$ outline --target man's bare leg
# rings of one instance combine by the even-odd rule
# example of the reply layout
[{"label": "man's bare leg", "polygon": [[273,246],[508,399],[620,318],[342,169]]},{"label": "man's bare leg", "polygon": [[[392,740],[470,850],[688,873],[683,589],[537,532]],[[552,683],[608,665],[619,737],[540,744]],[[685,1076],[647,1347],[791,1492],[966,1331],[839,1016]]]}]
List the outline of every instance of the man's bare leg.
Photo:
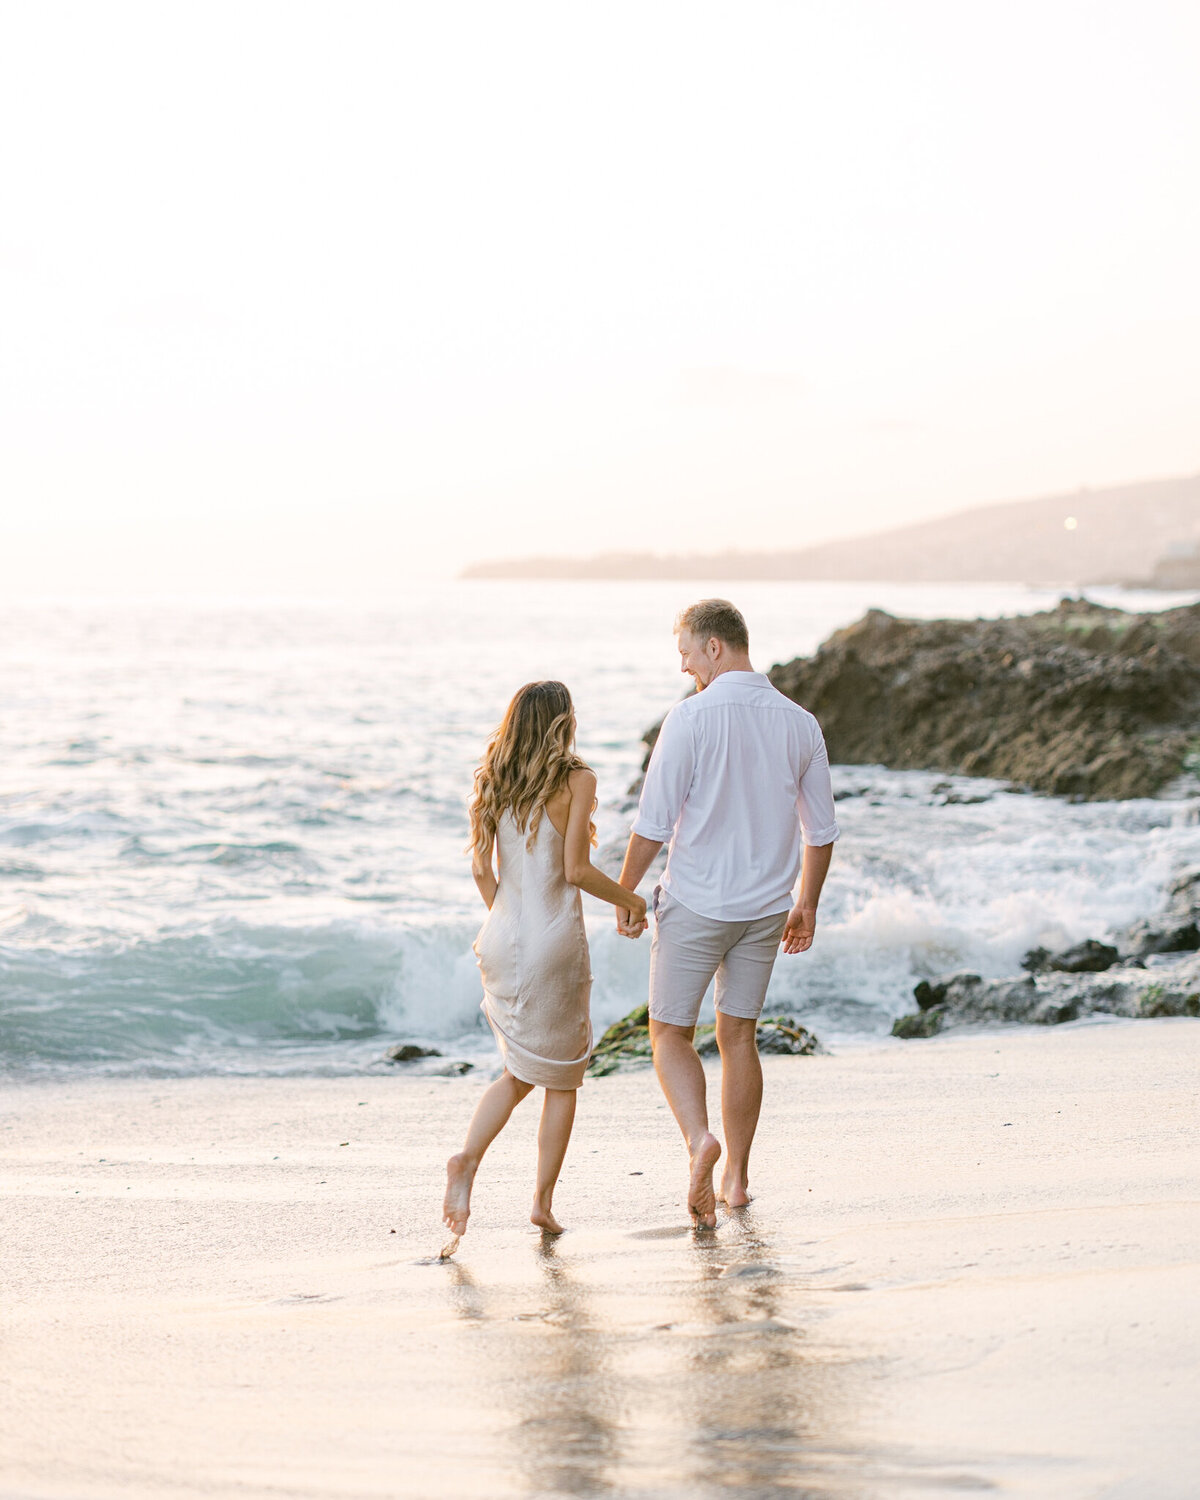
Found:
[{"label": "man's bare leg", "polygon": [[562,1233],[562,1228],[552,1213],[552,1199],[568,1146],[575,1113],[577,1090],[554,1090],[547,1087],[539,1126],[537,1184],[531,1217],[533,1224],[554,1235]]},{"label": "man's bare leg", "polygon": [[484,1153],[507,1122],[513,1110],[532,1090],[532,1086],[512,1076],[506,1069],[489,1087],[482,1096],[472,1118],[463,1150],[450,1158],[447,1164],[447,1185],[444,1203],[443,1221],[456,1237],[465,1233],[470,1210],[470,1198],[474,1177]]},{"label": "man's bare leg", "polygon": [[717,1012],[716,1036],[722,1062],[722,1116],[727,1152],[719,1196],[730,1208],[743,1207],[751,1201],[748,1189],[748,1168],[749,1156],[759,1117],[762,1097],[762,1070],[756,1042],[757,1021]]},{"label": "man's bare leg", "polygon": [[716,1201],[712,1183],[712,1174],[721,1152],[721,1145],[709,1130],[706,1100],[706,1082],[703,1065],[693,1046],[694,1027],[685,1027],[657,1021],[652,1018],[649,1023],[655,1069],[662,1089],[688,1147],[691,1168],[688,1197],[688,1209],[697,1227],[714,1228],[716,1223]]}]

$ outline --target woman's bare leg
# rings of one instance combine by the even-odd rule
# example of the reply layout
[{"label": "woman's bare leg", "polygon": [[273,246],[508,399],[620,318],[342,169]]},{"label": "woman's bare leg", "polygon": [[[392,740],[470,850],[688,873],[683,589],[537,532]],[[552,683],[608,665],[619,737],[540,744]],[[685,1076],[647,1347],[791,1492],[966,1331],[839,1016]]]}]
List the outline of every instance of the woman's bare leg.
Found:
[{"label": "woman's bare leg", "polygon": [[561,1234],[562,1228],[552,1213],[552,1197],[564,1160],[572,1129],[576,1106],[577,1090],[557,1090],[546,1088],[539,1128],[537,1186],[531,1217],[533,1224],[553,1234]]},{"label": "woman's bare leg", "polygon": [[450,1158],[447,1164],[447,1186],[444,1204],[443,1221],[456,1237],[465,1233],[470,1210],[470,1196],[475,1174],[485,1152],[507,1122],[513,1110],[532,1090],[532,1086],[513,1077],[506,1069],[489,1087],[482,1096],[471,1120],[463,1150]]}]

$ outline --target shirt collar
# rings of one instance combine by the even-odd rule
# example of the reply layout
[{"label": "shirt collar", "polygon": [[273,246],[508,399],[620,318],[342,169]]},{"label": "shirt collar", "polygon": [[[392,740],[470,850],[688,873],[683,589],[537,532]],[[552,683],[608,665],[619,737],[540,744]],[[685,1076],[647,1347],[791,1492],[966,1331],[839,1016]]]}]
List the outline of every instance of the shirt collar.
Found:
[{"label": "shirt collar", "polygon": [[720,674],[710,682],[704,691],[710,691],[724,683],[731,687],[770,686],[769,678],[764,672],[728,671]]}]

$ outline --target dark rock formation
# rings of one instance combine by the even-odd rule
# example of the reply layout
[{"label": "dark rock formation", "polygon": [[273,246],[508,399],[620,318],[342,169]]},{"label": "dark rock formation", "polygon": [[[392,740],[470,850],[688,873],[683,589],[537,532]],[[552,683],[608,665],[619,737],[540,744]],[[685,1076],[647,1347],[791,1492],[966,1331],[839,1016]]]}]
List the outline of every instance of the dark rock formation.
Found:
[{"label": "dark rock formation", "polygon": [[954,1026],[972,1023],[1016,1022],[1053,1025],[1096,1012],[1128,1017],[1200,1016],[1200,957],[1192,957],[1152,968],[1130,965],[1110,969],[1103,974],[1054,972],[1013,979],[985,979],[974,973],[957,974],[928,988],[932,993],[931,1003],[914,1014],[896,1019],[891,1034],[905,1039],[927,1037]]},{"label": "dark rock formation", "polygon": [[921,1039],[934,1035],[941,1030],[945,1012],[940,1008],[933,1008],[900,1017],[893,1022],[892,1035],[902,1039]]},{"label": "dark rock formation", "polygon": [[1184,871],[1175,879],[1169,889],[1167,908],[1160,918],[1133,923],[1121,936],[1122,948],[1132,958],[1146,958],[1153,955],[1189,952],[1200,949],[1200,868]]},{"label": "dark rock formation", "polygon": [[431,1057],[439,1057],[443,1055],[436,1049],[426,1048],[410,1043],[398,1043],[387,1049],[384,1056],[387,1061],[398,1063],[403,1063]]},{"label": "dark rock formation", "polygon": [[623,1062],[635,1060],[650,1060],[651,1054],[648,1027],[648,1005],[644,1004],[636,1008],[607,1029],[595,1045],[587,1071],[590,1076],[603,1076],[617,1070]]},{"label": "dark rock formation", "polygon": [[987,979],[973,973],[962,973],[935,980],[922,980],[913,989],[918,1011],[895,1020],[891,1034],[906,1039],[926,1037],[958,1024],[995,1021],[1056,1024],[1087,1014],[1104,1013],[1132,1017],[1200,1014],[1200,955],[1188,957],[1200,950],[1200,869],[1184,871],[1170,886],[1166,909],[1158,919],[1139,921],[1118,935],[1118,947],[1089,939],[1055,955],[1041,948],[1027,954],[1022,966],[1031,971],[1019,977]]},{"label": "dark rock formation", "polygon": [[[790,1018],[779,1016],[760,1020],[756,1033],[757,1050],[764,1054],[803,1056],[816,1055],[824,1051],[816,1036]],[[697,1026],[695,1043],[697,1052],[703,1056],[718,1054],[714,1025]]]},{"label": "dark rock formation", "polygon": [[[603,1076],[616,1071],[623,1063],[650,1062],[651,1054],[648,1026],[648,1005],[643,1005],[636,1008],[608,1029],[597,1042],[587,1071],[590,1076]],[[761,1019],[757,1032],[758,1050],[762,1053],[808,1056],[824,1051],[814,1034],[785,1016]],[[716,1054],[717,1050],[714,1025],[703,1025],[696,1028],[695,1045],[701,1056]]]},{"label": "dark rock formation", "polygon": [[785,1017],[775,1017],[760,1021],[756,1034],[758,1051],[765,1054],[806,1056],[822,1054],[824,1049],[816,1036],[804,1027]]},{"label": "dark rock formation", "polygon": [[1043,948],[1037,948],[1026,954],[1021,967],[1031,972],[1099,973],[1105,971],[1119,962],[1120,955],[1116,947],[1092,939],[1088,939],[1060,953],[1054,954]]},{"label": "dark rock formation", "polygon": [[773,684],[819,717],[834,763],[876,763],[899,769],[926,769],[1009,780],[1037,791],[1089,800],[1152,795],[1188,767],[1200,768],[1200,605],[1140,616],[1079,600],[1064,600],[1057,609],[1030,616],[988,620],[906,621],[876,610],[830,637],[814,654],[771,669]]},{"label": "dark rock formation", "polygon": [[1140,923],[1130,931],[1137,934],[1139,939],[1133,948],[1133,956],[1139,959],[1160,954],[1171,954],[1195,951],[1200,948],[1200,928],[1194,920],[1173,927],[1164,929],[1149,923]]}]

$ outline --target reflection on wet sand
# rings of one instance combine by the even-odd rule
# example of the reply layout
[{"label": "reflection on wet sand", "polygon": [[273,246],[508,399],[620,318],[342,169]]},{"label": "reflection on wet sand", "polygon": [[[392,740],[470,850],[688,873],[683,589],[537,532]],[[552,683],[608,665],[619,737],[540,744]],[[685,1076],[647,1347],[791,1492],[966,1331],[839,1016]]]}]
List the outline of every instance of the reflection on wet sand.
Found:
[{"label": "reflection on wet sand", "polygon": [[462,1264],[448,1267],[457,1317],[487,1324],[486,1347],[477,1347],[479,1394],[496,1419],[495,1474],[504,1474],[529,1496],[585,1496],[611,1492],[662,1495],[822,1496],[849,1492],[825,1488],[820,1458],[814,1467],[805,1456],[818,1430],[826,1430],[838,1383],[837,1362],[806,1348],[802,1288],[773,1261],[771,1247],[747,1209],[727,1222],[719,1235],[661,1235],[654,1251],[631,1247],[629,1234],[603,1243],[544,1240],[532,1253],[538,1280],[513,1307],[503,1291],[482,1294]]},{"label": "reflection on wet sand", "polygon": [[620,1402],[606,1368],[606,1348],[591,1317],[586,1287],[577,1281],[559,1258],[557,1241],[546,1237],[537,1256],[545,1285],[541,1320],[554,1331],[540,1342],[535,1356],[523,1372],[527,1377],[513,1407],[517,1419],[510,1433],[515,1464],[533,1494],[590,1495],[614,1487],[609,1472],[620,1458]]},{"label": "reflection on wet sand", "polygon": [[453,1309],[457,1316],[468,1321],[482,1322],[487,1316],[484,1296],[470,1272],[460,1261],[447,1260],[443,1262],[452,1290],[451,1301]]},{"label": "reflection on wet sand", "polygon": [[688,1376],[684,1389],[691,1420],[686,1473],[695,1489],[766,1496],[794,1494],[804,1466],[804,1448],[813,1384],[822,1371],[803,1359],[801,1329],[784,1314],[780,1269],[771,1263],[770,1247],[755,1225],[752,1207],[732,1217],[720,1246],[698,1240],[694,1248],[699,1273],[692,1296],[696,1321],[707,1335],[697,1338],[685,1367]]}]

